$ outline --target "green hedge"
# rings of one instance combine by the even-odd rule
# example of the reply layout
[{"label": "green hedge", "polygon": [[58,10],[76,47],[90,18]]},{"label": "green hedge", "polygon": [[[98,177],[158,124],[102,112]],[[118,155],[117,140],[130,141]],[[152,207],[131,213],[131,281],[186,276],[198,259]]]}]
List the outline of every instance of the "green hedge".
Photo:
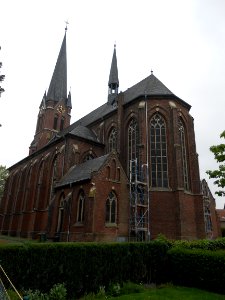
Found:
[{"label": "green hedge", "polygon": [[65,283],[69,295],[74,296],[97,291],[101,285],[107,289],[113,283],[121,283],[127,281],[138,283],[156,283],[171,282],[175,284],[200,288],[221,293],[225,293],[225,251],[216,249],[224,249],[225,239],[220,239],[213,241],[204,240],[192,242],[179,241],[171,242],[161,238],[157,240],[146,243],[30,243],[26,243],[22,245],[8,245],[0,247],[0,256],[1,264],[14,285],[20,290],[25,289],[39,290],[43,292],[48,292],[54,284]]},{"label": "green hedge", "polygon": [[173,283],[179,285],[199,288],[220,293],[225,293],[225,252],[222,250],[214,251],[198,249],[187,249],[180,247],[175,247],[168,251],[168,255],[170,274],[170,278]]},{"label": "green hedge", "polygon": [[46,293],[54,284],[61,283],[65,283],[69,294],[76,295],[97,291],[101,285],[107,287],[112,283],[121,283],[125,281],[142,282],[154,282],[159,283],[164,282],[167,278],[167,252],[169,248],[169,244],[165,241],[153,241],[149,243],[114,243],[110,244],[96,243],[48,243],[16,245],[0,246],[0,257],[1,263],[6,272],[13,283],[18,289],[38,289]]},{"label": "green hedge", "polygon": [[219,239],[211,240],[207,240],[207,239],[191,241],[179,240],[173,242],[173,246],[177,246],[189,249],[198,249],[213,250],[217,250],[224,249],[225,251],[225,238],[217,238]]}]

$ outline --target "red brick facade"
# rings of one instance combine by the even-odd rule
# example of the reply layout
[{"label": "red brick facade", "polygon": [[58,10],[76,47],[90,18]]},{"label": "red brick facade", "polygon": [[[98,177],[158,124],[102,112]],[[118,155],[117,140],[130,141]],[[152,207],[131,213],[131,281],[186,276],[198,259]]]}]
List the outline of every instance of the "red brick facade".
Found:
[{"label": "red brick facade", "polygon": [[[45,96],[39,111],[37,128],[30,149],[30,155],[11,167],[0,209],[0,229],[3,234],[37,238],[39,233],[45,233],[49,239],[64,241],[125,241],[133,238],[141,225],[142,239],[153,239],[162,234],[171,239],[195,239],[209,237],[205,227],[204,204],[199,175],[198,157],[196,150],[193,118],[189,113],[190,105],[171,93],[152,73],[148,78],[115,97],[110,96],[110,101],[73,124],[69,125],[71,107],[69,97],[56,101]],[[147,202],[137,196],[135,204],[131,200],[132,191],[130,160],[138,152],[138,167],[145,176],[143,187],[147,195]],[[213,238],[219,236],[217,220],[212,216]],[[135,230],[131,228],[132,213],[142,216],[135,219]],[[113,128],[116,133],[116,143],[110,136]],[[130,125],[133,120],[136,132]],[[133,186],[140,188],[139,183]],[[118,80],[114,80],[117,88]],[[114,87],[111,82],[108,87]],[[156,115],[156,121],[152,121]],[[91,157],[92,162],[88,162]]]}]

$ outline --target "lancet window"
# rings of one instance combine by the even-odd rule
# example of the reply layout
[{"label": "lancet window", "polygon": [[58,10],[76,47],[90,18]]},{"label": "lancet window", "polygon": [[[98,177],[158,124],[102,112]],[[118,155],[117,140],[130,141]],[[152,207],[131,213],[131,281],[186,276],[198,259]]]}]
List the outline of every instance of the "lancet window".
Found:
[{"label": "lancet window", "polygon": [[164,118],[157,112],[152,118],[150,122],[150,148],[151,182],[151,186],[154,188],[168,188],[168,166],[167,149],[166,128],[166,124]]},{"label": "lancet window", "polygon": [[178,123],[179,134],[181,150],[182,168],[183,177],[184,187],[185,190],[189,190],[189,182],[188,165],[187,149],[187,145],[185,128],[184,124],[181,118],[179,118]]},{"label": "lancet window", "polygon": [[117,198],[114,192],[111,191],[108,196],[107,200],[106,201],[106,209],[105,222],[108,223],[116,223],[116,210],[117,202]]},{"label": "lancet window", "polygon": [[77,222],[79,223],[83,223],[84,221],[84,211],[85,199],[85,195],[83,191],[82,190],[79,194],[78,200],[77,213]]},{"label": "lancet window", "polygon": [[113,127],[110,132],[108,140],[108,152],[110,152],[117,149],[117,129],[114,127]]}]

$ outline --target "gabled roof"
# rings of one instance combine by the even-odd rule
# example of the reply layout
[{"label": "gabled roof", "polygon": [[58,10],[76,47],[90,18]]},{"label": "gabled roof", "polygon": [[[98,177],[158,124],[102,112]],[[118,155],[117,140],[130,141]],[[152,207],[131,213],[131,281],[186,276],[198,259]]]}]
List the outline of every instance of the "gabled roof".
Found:
[{"label": "gabled roof", "polygon": [[59,101],[63,99],[66,100],[67,98],[67,65],[66,44],[66,31],[64,37],[61,47],[55,67],[50,84],[47,95],[47,100],[50,100]]},{"label": "gabled roof", "polygon": [[141,81],[130,88],[127,89],[124,93],[124,102],[127,103],[140,96],[146,95],[159,96],[163,96],[168,95],[175,96],[165,85],[152,74],[151,75]]},{"label": "gabled roof", "polygon": [[74,128],[74,129],[70,131],[70,134],[72,134],[79,137],[84,138],[88,140],[95,141],[93,142],[98,142],[99,144],[99,141],[93,131],[86,127],[81,125],[78,125],[78,126]]},{"label": "gabled roof", "polygon": [[[124,94],[124,104],[127,104],[139,97],[150,96],[154,96],[171,97],[176,99],[183,105],[189,109],[191,108],[191,106],[171,92],[165,85],[152,74],[146,78],[125,91]],[[81,126],[87,126],[117,110],[117,107],[109,103],[105,103],[99,107],[72,124],[61,132],[56,135],[59,137],[72,132],[76,127]],[[82,136],[83,138],[87,138],[83,135]]]},{"label": "gabled roof", "polygon": [[[179,98],[174,94],[159,80],[152,74],[146,78],[125,91],[124,94],[124,104],[127,104],[131,102],[135,99],[142,96],[162,96],[166,97],[168,96],[176,98],[180,102],[189,109],[192,107],[187,103]],[[104,104],[88,114],[71,125],[73,128],[79,125],[87,126],[117,109],[117,108],[109,103]]]},{"label": "gabled roof", "polygon": [[91,178],[93,172],[97,172],[103,165],[106,161],[109,156],[109,154],[103,156],[90,160],[89,160],[81,164],[73,166],[64,177],[60,180],[56,186],[56,188],[83,181],[92,179]]}]

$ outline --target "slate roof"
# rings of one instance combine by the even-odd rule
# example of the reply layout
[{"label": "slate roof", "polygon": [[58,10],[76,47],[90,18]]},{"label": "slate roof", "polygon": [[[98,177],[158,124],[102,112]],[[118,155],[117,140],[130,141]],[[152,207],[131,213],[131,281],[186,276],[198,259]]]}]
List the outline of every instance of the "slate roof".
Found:
[{"label": "slate roof", "polygon": [[168,95],[175,96],[165,85],[152,74],[146,78],[133,86],[124,92],[124,102],[127,103],[140,96],[146,95],[163,96]]},{"label": "slate roof", "polygon": [[62,99],[66,100],[67,98],[67,65],[66,44],[66,31],[64,37],[61,47],[55,67],[50,84],[47,95],[47,100],[52,99],[50,100],[59,101]]},{"label": "slate roof", "polygon": [[86,127],[81,125],[78,125],[78,126],[71,130],[70,133],[71,134],[72,134],[76,136],[84,138],[95,142],[99,142],[99,141],[93,131]]},{"label": "slate roof", "polygon": [[[125,91],[124,94],[124,104],[128,103],[140,96],[148,95],[153,96],[169,96],[174,97],[185,106],[189,109],[192,107],[187,103],[179,98],[173,93],[159,80],[152,74],[146,78]],[[71,125],[73,128],[79,125],[87,126],[117,109],[117,108],[109,103],[104,104],[88,114]]]},{"label": "slate roof", "polygon": [[116,49],[114,45],[114,50],[112,60],[110,72],[108,84],[110,86],[112,84],[117,84],[119,87],[118,71],[117,64]]},{"label": "slate roof", "polygon": [[65,186],[73,183],[80,182],[86,180],[91,179],[92,175],[92,173],[98,171],[101,167],[106,161],[109,155],[110,154],[108,154],[91,160],[89,160],[81,164],[76,165],[71,168],[64,177],[60,180],[56,186],[56,188],[59,187]]},{"label": "slate roof", "polygon": [[[124,104],[127,104],[131,102],[135,99],[146,94],[148,96],[156,96],[173,97],[177,99],[177,100],[190,110],[191,106],[171,92],[165,85],[152,74],[146,78],[125,91],[124,94]],[[89,125],[111,113],[117,110],[117,107],[109,103],[105,103],[99,107],[72,124],[61,132],[57,134],[58,137],[70,133],[79,126],[83,126],[85,127]],[[80,128],[76,129],[74,134],[86,138],[87,138],[93,135],[89,132],[87,136],[85,136],[85,130]]]}]

